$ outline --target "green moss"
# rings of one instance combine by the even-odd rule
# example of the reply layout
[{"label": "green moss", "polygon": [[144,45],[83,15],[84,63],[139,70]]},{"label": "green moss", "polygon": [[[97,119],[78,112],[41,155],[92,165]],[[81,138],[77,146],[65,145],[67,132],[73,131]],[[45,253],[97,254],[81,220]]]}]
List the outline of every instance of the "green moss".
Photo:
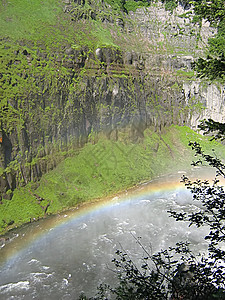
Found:
[{"label": "green moss", "polygon": [[[125,189],[134,185],[142,181],[148,180],[162,174],[174,172],[180,169],[186,169],[190,168],[194,155],[188,145],[189,141],[199,141],[207,153],[211,153],[214,147],[217,157],[225,157],[225,151],[224,146],[216,142],[209,142],[208,138],[198,134],[187,127],[171,126],[160,135],[150,129],[145,130],[144,134],[144,138],[137,143],[130,143],[128,137],[129,131],[123,133],[119,132],[119,139],[117,142],[98,137],[99,141],[94,145],[92,140],[82,149],[74,155],[65,159],[53,170],[43,176],[38,187],[30,183],[25,187],[18,189],[14,192],[12,200],[3,200],[3,204],[0,207],[0,233],[9,228],[8,224],[14,220],[13,227],[34,219],[45,216],[45,209],[48,204],[47,214],[55,213],[89,200],[106,196]],[[35,195],[44,199],[40,203]]]},{"label": "green moss", "polygon": [[10,200],[3,200],[3,204],[0,205],[0,224],[2,224],[1,231],[3,231],[8,224],[13,223],[12,227],[18,226],[31,221],[32,220],[44,216],[44,214],[41,208],[37,203],[35,197],[31,195],[30,190],[31,186],[30,184],[27,186],[22,188],[15,191],[12,199]]},{"label": "green moss", "polygon": [[181,88],[183,87],[179,86],[178,82],[176,82],[170,87],[174,90],[177,91],[181,90]]},{"label": "green moss", "polygon": [[127,0],[124,5],[124,8],[128,11],[133,11],[135,12],[138,8],[142,7],[146,7],[150,5],[151,4],[147,1],[141,1]]},{"label": "green moss", "polygon": [[177,70],[176,73],[176,75],[180,78],[188,80],[193,80],[193,79],[195,76],[195,72],[193,71],[187,71],[181,70]]},{"label": "green moss", "polygon": [[177,6],[178,4],[176,0],[166,0],[161,2],[165,2],[165,9],[169,11],[173,12],[173,11]]},{"label": "green moss", "polygon": [[145,0],[136,1],[132,0],[106,0],[106,2],[110,4],[113,9],[119,11],[125,11],[127,12],[132,11],[136,11],[136,9],[140,7],[148,6],[150,5],[149,1]]},{"label": "green moss", "polygon": [[0,167],[0,176],[2,176],[4,172],[4,168]]},{"label": "green moss", "polygon": [[40,37],[36,35],[41,35],[41,31],[46,32],[47,27],[57,25],[58,21],[58,17],[62,10],[59,0],[46,0],[48,1],[35,0],[31,1],[27,0],[13,0],[7,1],[1,1],[0,6],[0,29],[1,37],[9,37],[15,39],[22,39]]}]

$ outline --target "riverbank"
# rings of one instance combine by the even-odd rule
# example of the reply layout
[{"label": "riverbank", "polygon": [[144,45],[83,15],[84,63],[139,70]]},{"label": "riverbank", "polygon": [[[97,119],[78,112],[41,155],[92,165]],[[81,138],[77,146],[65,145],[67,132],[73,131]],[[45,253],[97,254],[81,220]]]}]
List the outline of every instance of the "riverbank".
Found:
[{"label": "riverbank", "polygon": [[188,145],[189,141],[199,141],[208,154],[214,148],[218,157],[225,157],[225,147],[216,142],[210,142],[209,139],[198,134],[187,127],[171,126],[159,134],[148,129],[144,133],[144,137],[134,143],[127,141],[125,135],[116,141],[108,140],[103,137],[98,139],[98,141],[91,140],[74,156],[68,157],[53,170],[43,176],[40,182],[32,182],[21,188],[16,190],[11,200],[3,200],[0,206],[0,234],[2,235],[11,229],[34,221],[44,217],[64,211],[70,208],[78,206],[85,202],[109,196],[136,185],[138,183],[153,179],[162,174],[175,172],[181,169],[187,169],[191,167],[191,162],[194,158],[193,153]]},{"label": "riverbank", "polygon": [[83,218],[94,214],[113,209],[113,207],[119,206],[124,207],[125,203],[132,203],[141,198],[144,201],[150,197],[152,200],[157,199],[160,201],[159,195],[174,195],[184,195],[179,199],[180,203],[186,203],[188,194],[191,197],[184,184],[179,181],[183,175],[187,175],[191,180],[200,179],[207,179],[210,183],[214,179],[215,171],[211,168],[203,168],[195,167],[188,171],[180,170],[175,173],[169,173],[162,176],[158,176],[152,180],[141,183],[125,190],[103,198],[93,199],[90,201],[84,202],[77,206],[56,214],[49,215],[35,222],[23,225],[18,228],[15,228],[9,231],[3,236],[0,237],[0,267],[12,257],[44,235],[59,227],[61,228],[67,226],[66,224],[73,222],[81,222],[83,225]]}]

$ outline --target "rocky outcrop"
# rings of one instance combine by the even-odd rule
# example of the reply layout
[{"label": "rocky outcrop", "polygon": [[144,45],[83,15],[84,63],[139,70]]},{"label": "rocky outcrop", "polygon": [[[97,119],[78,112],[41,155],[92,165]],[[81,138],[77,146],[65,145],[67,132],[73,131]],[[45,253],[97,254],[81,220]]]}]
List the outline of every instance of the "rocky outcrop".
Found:
[{"label": "rocky outcrop", "polygon": [[[209,38],[213,36],[216,32],[215,28],[210,27],[208,22],[203,22],[201,27],[194,24],[188,14],[191,10],[191,6],[187,5],[182,5],[182,0],[177,8],[172,12],[165,9],[165,5],[159,2],[145,9],[139,9],[135,12],[129,12],[131,18],[135,20],[135,27],[131,28],[135,32],[140,32],[142,39],[151,44],[151,50],[143,53],[145,61],[145,67],[150,73],[162,78],[164,74],[170,78],[170,82],[174,80],[174,75],[179,85],[179,92],[184,95],[185,103],[185,107],[188,111],[189,116],[186,122],[194,129],[196,129],[200,120],[210,118],[220,122],[224,122],[225,116],[225,108],[224,103],[225,97],[224,90],[224,86],[218,83],[211,83],[204,80],[195,79],[194,73],[192,69],[193,62],[200,56],[205,56],[204,50]],[[190,77],[188,74],[190,71]]]},{"label": "rocky outcrop", "polygon": [[187,105],[191,106],[195,106],[196,108],[190,116],[189,118],[190,122],[190,126],[196,130],[198,124],[200,120],[207,119],[212,119],[216,121],[224,123],[225,121],[225,88],[224,86],[206,82],[199,80],[197,81],[193,81],[183,84],[183,90]]},{"label": "rocky outcrop", "polygon": [[[156,130],[164,126],[174,124],[184,124],[188,118],[179,109],[185,105],[185,98],[176,90],[168,86],[173,84],[153,77],[145,71],[144,60],[141,55],[133,52],[122,53],[117,49],[104,47],[98,48],[87,57],[85,49],[77,51],[71,48],[64,49],[67,58],[60,60],[58,55],[57,61],[59,68],[54,71],[60,73],[61,66],[67,70],[67,76],[52,79],[47,83],[40,81],[40,89],[42,93],[33,93],[23,99],[23,102],[18,102],[18,98],[10,101],[13,107],[20,105],[20,117],[23,121],[22,126],[16,126],[12,128],[3,124],[1,129],[2,141],[0,145],[1,157],[1,168],[5,170],[1,177],[1,190],[3,198],[10,198],[14,189],[18,186],[26,184],[31,181],[36,181],[45,173],[53,168],[67,155],[69,150],[81,147],[86,143],[93,132],[97,135],[102,132],[110,139],[118,139],[120,131],[126,131],[128,138],[135,141],[142,136],[145,128],[151,126]],[[32,65],[32,56],[29,61]],[[80,74],[81,69],[84,74]],[[6,109],[10,109],[9,105]]]},{"label": "rocky outcrop", "polygon": [[135,12],[129,12],[131,19],[136,21],[132,23],[132,27],[128,25],[127,30],[136,32],[140,37],[142,39],[149,42],[152,48],[150,51],[156,54],[160,51],[165,57],[169,54],[190,55],[196,57],[205,53],[203,51],[207,44],[208,38],[215,34],[216,30],[210,27],[208,22],[204,22],[200,28],[197,24],[192,24],[192,19],[188,13],[191,11],[191,7],[184,5],[180,2],[177,8],[172,11],[165,9],[165,4],[159,2],[144,9],[140,8]]}]

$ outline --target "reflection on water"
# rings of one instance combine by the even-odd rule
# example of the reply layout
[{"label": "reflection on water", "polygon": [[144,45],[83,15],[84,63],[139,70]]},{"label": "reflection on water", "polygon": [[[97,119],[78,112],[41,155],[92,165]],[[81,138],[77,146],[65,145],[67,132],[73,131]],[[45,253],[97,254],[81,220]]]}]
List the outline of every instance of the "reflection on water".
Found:
[{"label": "reflection on water", "polygon": [[83,290],[88,297],[94,294],[97,286],[103,281],[113,283],[115,274],[109,269],[113,268],[111,262],[116,250],[122,247],[132,255],[133,259],[139,259],[142,255],[142,251],[132,235],[142,238],[142,243],[153,252],[172,246],[179,240],[189,240],[196,252],[206,247],[205,242],[201,238],[203,229],[190,228],[183,222],[176,222],[166,214],[169,209],[194,210],[198,204],[193,202],[189,193],[179,182],[179,176],[164,179],[162,184],[162,179],[141,186],[125,195],[119,195],[106,203],[102,202],[84,207],[80,210],[76,210],[35,223],[13,232],[11,236],[15,239],[1,249],[0,299],[76,299]]}]

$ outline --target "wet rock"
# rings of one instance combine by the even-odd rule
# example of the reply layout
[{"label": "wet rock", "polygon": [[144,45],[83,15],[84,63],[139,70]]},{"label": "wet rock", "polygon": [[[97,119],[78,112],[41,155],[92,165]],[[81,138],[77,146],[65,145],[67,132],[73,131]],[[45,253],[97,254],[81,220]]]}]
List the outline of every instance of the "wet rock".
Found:
[{"label": "wet rock", "polygon": [[126,64],[132,65],[133,62],[132,57],[132,53],[130,52],[126,52],[125,55],[125,59],[124,57],[125,63]]},{"label": "wet rock", "polygon": [[97,48],[95,52],[97,59],[101,62],[103,62],[103,52],[101,48]]},{"label": "wet rock", "polygon": [[10,188],[7,180],[6,175],[4,172],[0,177],[0,199],[4,198],[3,197],[5,198],[7,196],[6,193]]},{"label": "wet rock", "polygon": [[68,55],[73,55],[74,54],[74,50],[71,48],[69,48],[65,50],[65,54]]},{"label": "wet rock", "polygon": [[4,247],[6,243],[6,239],[4,238],[0,238],[0,248],[3,248]]},{"label": "wet rock", "polygon": [[16,187],[16,177],[15,173],[11,172],[6,175],[7,176],[7,180],[9,188],[10,189],[13,191]]},{"label": "wet rock", "polygon": [[124,29],[124,23],[123,19],[119,18],[116,20],[116,24],[123,29]]}]

